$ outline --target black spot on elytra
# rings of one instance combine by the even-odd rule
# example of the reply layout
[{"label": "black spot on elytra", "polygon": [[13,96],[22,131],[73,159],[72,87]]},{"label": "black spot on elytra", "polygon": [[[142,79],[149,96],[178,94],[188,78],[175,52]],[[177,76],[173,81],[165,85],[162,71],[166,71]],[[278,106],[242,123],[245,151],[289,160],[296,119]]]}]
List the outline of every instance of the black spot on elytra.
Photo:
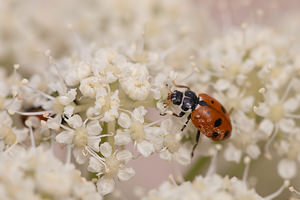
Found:
[{"label": "black spot on elytra", "polygon": [[210,111],[207,111],[207,114],[210,115]]},{"label": "black spot on elytra", "polygon": [[222,123],[222,119],[220,118],[218,119],[214,122],[214,127],[217,127],[221,125]]},{"label": "black spot on elytra", "polygon": [[221,105],[221,108],[224,113],[226,113],[227,112],[225,108]]},{"label": "black spot on elytra", "polygon": [[200,102],[199,100],[199,105],[202,106],[207,106],[207,103],[205,101],[201,100]]},{"label": "black spot on elytra", "polygon": [[211,103],[214,104],[214,100],[211,100]]},{"label": "black spot on elytra", "polygon": [[217,136],[219,135],[218,132],[213,132],[212,137],[213,138],[219,137]]},{"label": "black spot on elytra", "polygon": [[227,130],[224,135],[224,139],[225,138],[229,135],[230,132]]}]

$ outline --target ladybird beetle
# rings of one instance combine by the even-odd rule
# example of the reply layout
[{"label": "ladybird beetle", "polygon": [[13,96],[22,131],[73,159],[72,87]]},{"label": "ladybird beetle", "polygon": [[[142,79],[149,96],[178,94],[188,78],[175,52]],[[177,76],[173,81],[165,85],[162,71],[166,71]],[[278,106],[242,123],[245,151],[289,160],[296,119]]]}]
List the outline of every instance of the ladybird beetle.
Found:
[{"label": "ladybird beetle", "polygon": [[[173,113],[171,114],[177,117],[182,117],[188,112],[187,120],[181,130],[182,132],[191,119],[195,127],[198,129],[196,138],[196,142],[191,153],[192,158],[193,157],[194,151],[198,144],[199,138],[201,133],[205,135],[209,138],[215,141],[219,141],[224,140],[230,137],[232,129],[231,121],[228,113],[221,103],[214,98],[206,94],[202,93],[197,96],[189,87],[181,85],[177,85],[173,83],[176,87],[187,89],[183,92],[176,90],[169,92],[167,100],[169,100],[165,104],[165,108],[171,103],[180,107],[181,111],[179,114]],[[167,115],[164,113],[160,115]]]}]

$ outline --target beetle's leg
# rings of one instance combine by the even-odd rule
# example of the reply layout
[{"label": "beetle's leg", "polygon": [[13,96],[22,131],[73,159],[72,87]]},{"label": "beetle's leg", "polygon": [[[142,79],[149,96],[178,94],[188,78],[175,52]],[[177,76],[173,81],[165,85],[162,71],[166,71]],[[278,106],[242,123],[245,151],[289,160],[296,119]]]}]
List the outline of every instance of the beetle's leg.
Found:
[{"label": "beetle's leg", "polygon": [[181,129],[182,132],[186,127],[191,118],[191,113],[190,113],[187,118],[187,120]]},{"label": "beetle's leg", "polygon": [[178,114],[175,113],[170,111],[168,111],[164,113],[160,113],[161,116],[164,116],[168,114],[172,114],[174,116],[179,117],[183,117],[185,114],[186,113],[182,111]]},{"label": "beetle's leg", "polygon": [[163,105],[164,108],[167,108],[171,102],[172,101],[166,101],[168,102],[164,102]]},{"label": "beetle's leg", "polygon": [[164,113],[160,113],[161,116],[164,116],[168,114],[172,114],[174,116],[179,117],[183,117],[185,114],[186,113],[182,111],[178,114],[175,113],[170,111],[168,111]]},{"label": "beetle's leg", "polygon": [[191,157],[195,156],[194,155],[194,151],[196,148],[198,144],[200,136],[200,130],[198,130],[197,133],[196,138],[196,142],[193,147],[191,154]]},{"label": "beetle's leg", "polygon": [[178,114],[174,113],[171,114],[174,116],[179,117],[183,117],[185,114],[186,113],[182,111]]}]

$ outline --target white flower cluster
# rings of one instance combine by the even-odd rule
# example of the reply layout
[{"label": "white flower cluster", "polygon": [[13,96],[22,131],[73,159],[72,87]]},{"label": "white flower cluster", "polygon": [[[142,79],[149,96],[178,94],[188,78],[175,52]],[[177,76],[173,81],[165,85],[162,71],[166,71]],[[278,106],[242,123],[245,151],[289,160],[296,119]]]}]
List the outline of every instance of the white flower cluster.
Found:
[{"label": "white flower cluster", "polygon": [[[256,160],[263,152],[268,159],[272,158],[272,152],[282,156],[283,161],[279,165],[279,174],[285,179],[289,179],[295,177],[297,169],[295,162],[299,157],[300,153],[299,148],[295,148],[294,142],[299,129],[297,125],[299,121],[299,96],[297,86],[299,83],[299,71],[296,67],[299,59],[294,48],[290,48],[292,42],[289,37],[282,34],[280,35],[270,28],[262,27],[243,27],[243,29],[232,31],[218,39],[214,40],[205,47],[199,49],[195,55],[194,59],[196,70],[200,74],[197,80],[191,78],[191,83],[198,87],[206,82],[210,82],[206,89],[209,92],[213,93],[216,98],[220,100],[227,109],[232,109],[231,118],[233,125],[233,132],[230,140],[224,150],[224,156],[227,161],[233,161],[239,163],[244,154],[245,154]],[[284,175],[283,171],[287,168],[291,170],[289,175]],[[263,150],[258,143],[265,142]],[[275,147],[276,151],[271,151]],[[284,162],[287,158],[289,162]]]},{"label": "white flower cluster", "polygon": [[11,152],[7,153],[0,153],[0,163],[1,161],[0,170],[0,193],[1,199],[12,200],[30,199],[35,200],[49,199],[64,200],[62,199],[79,200],[92,200],[94,199],[101,200],[102,198],[96,190],[95,185],[82,177],[80,171],[76,170],[74,165],[71,164],[65,165],[54,156],[52,152],[39,148],[31,149],[27,151],[19,148]]},{"label": "white flower cluster", "polygon": [[[204,30],[201,26],[204,26],[203,15],[198,9],[193,9],[191,1],[179,0],[180,1],[164,0],[146,0],[142,1],[134,0],[113,0],[109,1],[103,0],[96,1],[66,0],[65,1],[55,0],[48,2],[46,7],[40,0],[31,0],[24,2],[13,0],[1,3],[0,8],[0,25],[3,29],[0,33],[0,58],[7,68],[14,63],[22,63],[26,68],[22,69],[29,74],[33,71],[43,72],[44,67],[42,66],[47,64],[47,60],[42,56],[42,52],[47,49],[51,49],[55,57],[61,57],[68,54],[75,47],[79,45],[78,38],[79,36],[83,41],[96,43],[102,46],[113,47],[116,40],[121,41],[135,41],[144,33],[145,44],[152,49],[169,48],[180,39],[184,39],[187,36],[194,38],[194,41],[198,41]],[[144,58],[140,55],[131,55],[135,57]],[[197,23],[196,27],[192,24]]]},{"label": "white flower cluster", "polygon": [[177,200],[194,200],[198,199],[205,200],[220,200],[218,199],[227,200],[241,199],[248,200],[263,200],[264,198],[258,195],[255,190],[247,188],[246,184],[235,177],[231,178],[226,177],[222,178],[219,174],[212,174],[214,175],[204,177],[200,176],[196,177],[193,182],[184,182],[179,185],[174,184],[167,182],[162,183],[158,189],[150,190],[147,196],[141,199],[144,200],[153,200],[157,199],[164,200],[170,199]]},{"label": "white flower cluster", "polygon": [[[0,3],[0,38],[0,63],[5,67],[14,65],[13,70],[0,70],[0,196],[7,199],[97,199],[114,192],[118,181],[126,181],[137,175],[134,167],[129,162],[140,157],[147,158],[156,153],[162,159],[186,165],[192,162],[191,154],[197,131],[191,122],[181,131],[187,117],[177,118],[170,115],[163,117],[158,114],[180,113],[180,107],[171,104],[164,108],[168,95],[176,88],[174,83],[187,85],[197,93],[206,93],[219,100],[229,112],[233,128],[231,138],[218,144],[202,136],[194,155],[209,156],[212,160],[211,170],[206,177],[199,176],[192,182],[185,182],[180,185],[165,183],[157,190],[151,191],[146,199],[273,199],[288,185],[288,181],[297,177],[300,162],[299,131],[300,109],[299,105],[300,63],[299,51],[288,36],[269,27],[244,25],[240,28],[231,29],[219,37],[203,44],[203,30],[209,35],[196,2],[183,0],[133,0],[65,1],[53,0],[46,6],[37,0],[29,0],[27,4],[13,0]],[[247,187],[247,179],[250,162],[259,162],[262,154],[268,159],[278,159],[277,172],[285,182],[278,193],[263,198]],[[243,159],[246,166],[242,182],[235,178],[222,177],[216,174],[216,161],[220,156],[220,149],[226,161],[241,163]],[[65,163],[58,161],[51,152],[63,148],[61,154],[65,156]],[[82,171],[82,175],[76,170],[75,165]]]},{"label": "white flower cluster", "polygon": [[[7,33],[0,31],[0,41],[4,41],[0,51],[1,63],[12,64],[5,57],[12,57],[15,63],[22,63],[22,66],[15,64],[13,73],[8,78],[5,72],[1,70],[0,97],[1,118],[0,148],[5,154],[10,153],[22,146],[31,149],[41,146],[46,149],[55,149],[58,142],[63,146],[66,156],[66,165],[74,161],[78,164],[88,164],[83,172],[93,173],[97,177],[96,186],[100,196],[113,192],[116,178],[124,182],[135,175],[134,169],[126,165],[134,158],[133,153],[125,148],[132,143],[139,154],[147,158],[154,153],[160,153],[161,158],[168,160],[175,160],[182,164],[189,164],[191,160],[190,153],[192,143],[181,144],[180,126],[171,119],[163,118],[156,121],[147,119],[148,108],[160,108],[167,95],[169,89],[166,85],[175,79],[176,75],[165,61],[166,56],[174,51],[173,43],[188,36],[199,36],[201,29],[192,26],[193,21],[199,18],[186,1],[175,2],[167,0],[163,1],[99,1],[92,3],[79,1],[77,7],[83,10],[88,7],[89,13],[81,12],[74,17],[72,13],[65,12],[65,9],[75,2],[69,1],[62,2],[56,1],[50,2],[49,9],[59,7],[55,19],[45,17],[49,11],[33,0],[29,3],[34,7],[29,9],[28,5],[16,2],[7,2],[0,5],[1,17],[0,23],[7,27]],[[6,9],[13,6],[19,10],[19,14],[7,12]],[[25,26],[16,20],[21,15],[30,26]],[[70,18],[70,22],[56,23],[60,19]],[[86,38],[93,41],[94,45],[86,45]],[[23,72],[27,73],[29,78],[25,79],[19,74]],[[99,27],[102,37],[98,37],[99,33],[95,27]],[[121,15],[112,16],[111,13],[117,13]],[[6,18],[12,19],[8,25]],[[68,24],[69,31],[63,29]],[[31,40],[23,40],[26,35]],[[95,16],[90,17],[93,9]],[[20,53],[18,49],[27,49]],[[38,12],[31,12],[35,7]],[[53,46],[51,40],[57,41]],[[59,55],[60,59],[53,59]]]}]

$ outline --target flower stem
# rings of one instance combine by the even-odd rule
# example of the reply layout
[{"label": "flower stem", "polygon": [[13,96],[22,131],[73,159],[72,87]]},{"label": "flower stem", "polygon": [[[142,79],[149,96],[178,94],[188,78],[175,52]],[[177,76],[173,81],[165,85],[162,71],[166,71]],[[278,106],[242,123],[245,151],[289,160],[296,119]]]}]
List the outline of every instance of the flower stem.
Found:
[{"label": "flower stem", "polygon": [[193,166],[189,168],[189,169],[186,173],[184,178],[186,181],[190,181],[194,179],[195,176],[199,174],[199,173],[203,168],[210,160],[212,158],[208,157],[199,157],[197,161],[195,162]]},{"label": "flower stem", "polygon": [[[116,130],[116,121],[114,120],[112,121],[107,123],[107,133],[112,133],[114,134]],[[115,147],[114,142],[114,137],[108,137],[107,139],[110,145],[112,146],[114,152],[114,145]]]}]

